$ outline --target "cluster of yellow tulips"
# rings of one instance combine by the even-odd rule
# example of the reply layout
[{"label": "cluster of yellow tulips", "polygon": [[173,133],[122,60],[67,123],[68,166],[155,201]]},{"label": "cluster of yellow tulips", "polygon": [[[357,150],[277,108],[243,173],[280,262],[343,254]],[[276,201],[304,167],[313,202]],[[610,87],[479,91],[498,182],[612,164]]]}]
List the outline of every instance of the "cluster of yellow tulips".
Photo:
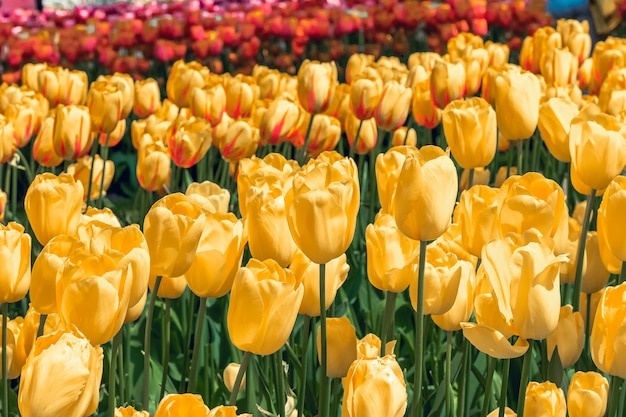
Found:
[{"label": "cluster of yellow tulips", "polygon": [[[0,302],[2,306],[2,417],[11,416],[11,393],[23,417],[88,416],[98,411],[109,416],[236,416],[237,410],[281,416],[404,416],[598,416],[624,414],[626,329],[626,41],[614,37],[596,45],[592,56],[587,24],[563,20],[524,39],[519,65],[509,64],[509,47],[465,33],[450,39],[446,55],[414,53],[404,65],[399,59],[352,55],[340,84],[336,64],[304,61],[295,77],[260,66],[250,75],[213,74],[199,62],[175,62],[164,85],[167,96],[163,101],[158,79],[135,80],[127,74],[102,75],[89,84],[86,73],[37,63],[23,66],[22,85],[0,86],[0,159],[6,192],[0,195],[3,216],[13,221],[0,227]],[[115,209],[115,201],[104,199],[116,176],[108,151],[124,141],[127,129],[136,152],[136,176],[142,201],[152,204],[136,216]],[[170,323],[185,314],[190,324],[181,369],[170,365]],[[142,378],[129,378],[122,367],[132,345],[141,351]],[[195,295],[180,312],[170,306],[188,290]],[[207,338],[231,347],[222,358]],[[371,287],[358,284],[350,296],[344,286],[368,278]],[[28,189],[20,193],[18,172],[26,172]],[[162,332],[152,328],[163,303]],[[150,346],[163,339],[160,363]],[[16,199],[22,194],[25,217],[21,218]],[[128,394],[130,384],[136,385],[138,395]],[[576,205],[577,192],[588,198]],[[172,387],[174,373],[182,388]]]}]

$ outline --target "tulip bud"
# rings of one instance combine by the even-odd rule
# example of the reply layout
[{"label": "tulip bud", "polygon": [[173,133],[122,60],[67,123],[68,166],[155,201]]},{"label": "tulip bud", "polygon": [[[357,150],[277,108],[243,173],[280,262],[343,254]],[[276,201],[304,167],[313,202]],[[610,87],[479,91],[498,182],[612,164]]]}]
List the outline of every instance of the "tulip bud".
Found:
[{"label": "tulip bud", "polygon": [[568,409],[568,413],[570,417],[602,417],[605,413],[607,407],[609,384],[606,378],[597,372],[583,372],[579,371],[574,374],[570,382],[567,399]]},{"label": "tulip bud", "polygon": [[442,110],[437,107],[434,103],[428,85],[424,85],[418,84],[413,91],[412,108],[412,113],[413,117],[418,124],[429,129],[432,129],[440,123],[442,114]]},{"label": "tulip bud", "polygon": [[251,77],[238,75],[237,77],[229,79],[226,83],[225,88],[226,107],[225,110],[233,119],[246,118],[251,116],[253,107],[259,96],[259,88],[256,84],[255,80]]},{"label": "tulip bud", "polygon": [[134,409],[135,408],[131,406],[128,406],[124,407],[119,407],[115,409],[115,412],[114,417],[149,417],[149,415],[148,411],[138,411]]},{"label": "tulip bud", "polygon": [[230,193],[227,189],[223,189],[218,185],[209,181],[205,181],[201,183],[194,182],[189,185],[185,193],[190,199],[192,201],[202,208],[205,214],[213,213],[217,212],[227,214],[230,200]]},{"label": "tulip bud", "polygon": [[534,416],[565,417],[567,409],[563,390],[559,388],[552,382],[546,382],[540,383],[531,381],[526,388],[525,407],[525,415]]},{"label": "tulip bud", "polygon": [[92,143],[92,138],[90,134],[91,126],[91,120],[88,107],[84,106],[69,105],[57,107],[54,124],[53,133],[53,142],[55,153],[65,160],[74,160],[86,155],[89,153]]},{"label": "tulip bud", "polygon": [[[74,177],[74,179],[82,184],[84,192],[83,200],[87,201],[88,197],[92,201],[106,195],[106,191],[110,186],[114,176],[115,166],[113,160],[107,160],[106,164],[100,156],[96,154],[94,162],[92,164],[92,157],[88,156],[82,157],[75,163],[68,166],[66,172]],[[89,188],[89,180],[92,179],[91,196],[87,196],[87,191]],[[105,175],[104,184],[100,182],[104,171]],[[93,174],[90,173],[93,167]],[[101,190],[101,184],[104,186]]]},{"label": "tulip bud", "polygon": [[563,368],[568,368],[577,362],[583,350],[584,334],[584,321],[580,312],[573,312],[572,305],[566,305],[561,307],[560,311],[559,322],[555,330],[547,339],[547,344],[548,360],[551,360],[554,353],[555,348],[558,348],[558,352]]},{"label": "tulip bud", "polygon": [[170,187],[171,171],[171,159],[168,148],[160,141],[153,141],[149,134],[145,134],[144,137],[148,141],[138,149],[138,158],[136,170],[136,175],[140,186],[146,190],[151,191],[159,191],[166,187]]},{"label": "tulip bud", "polygon": [[330,151],[334,149],[339,142],[341,135],[341,122],[334,117],[321,114],[314,116],[307,146],[307,152],[313,157],[317,157],[323,152]]},{"label": "tulip bud", "polygon": [[190,103],[192,114],[196,117],[201,117],[205,119],[213,126],[219,124],[226,109],[227,99],[226,93],[222,84],[214,84],[202,88],[196,87],[191,91],[191,99]]},{"label": "tulip bud", "polygon": [[406,120],[412,101],[412,90],[395,81],[391,81],[384,86],[378,105],[374,113],[377,125],[384,130],[393,131],[403,125]]},{"label": "tulip bud", "polygon": [[277,99],[272,102],[263,116],[259,125],[260,139],[263,144],[267,144],[276,145],[286,141],[289,136],[297,127],[300,115],[300,109],[296,103],[287,99]]},{"label": "tulip bud", "polygon": [[250,157],[255,153],[259,142],[259,129],[250,125],[246,120],[237,120],[231,124],[227,131],[223,141],[218,141],[221,154],[224,159],[231,163],[236,163],[241,159]]},{"label": "tulip bud", "polygon": [[337,70],[334,62],[328,63],[320,63],[316,61],[305,60],[301,65],[298,72],[298,83],[297,88],[299,101],[303,108],[308,112],[313,114],[322,113],[328,108],[337,82]]},{"label": "tulip bud", "polygon": [[359,76],[352,84],[350,91],[350,108],[352,112],[358,119],[363,120],[369,119],[373,117],[382,95],[383,87],[383,81],[373,68],[369,71]]},{"label": "tulip bud", "polygon": [[88,95],[87,104],[89,110],[91,122],[91,129],[98,133],[109,133],[113,131],[121,118],[122,114],[123,98],[121,92],[116,85],[103,81],[97,81],[91,84]]},{"label": "tulip bud", "polygon": [[141,118],[147,117],[157,111],[161,106],[161,99],[160,88],[157,81],[152,78],[135,81],[135,93],[133,110],[136,115]]},{"label": "tulip bud", "polygon": [[174,63],[171,69],[166,85],[167,97],[179,107],[189,107],[192,93],[194,87],[198,87],[202,88],[205,84],[205,79],[209,74],[209,69],[196,62],[185,63],[183,60],[179,60]]},{"label": "tulip bud", "polygon": [[[339,318],[326,318],[326,329],[327,327],[326,340],[328,354],[327,361],[327,377],[332,378],[342,378],[346,376],[351,365],[357,358],[357,340],[354,326],[350,322],[346,316]],[[317,336],[317,342],[318,360],[321,364],[321,333],[318,329]]]},{"label": "tulip bud", "polygon": [[[240,368],[240,364],[235,363],[231,363],[226,366],[223,373],[223,377],[224,383],[229,392],[232,392],[236,381],[236,377],[238,373]],[[246,375],[244,374],[240,384],[239,391],[244,390],[246,383]]]},{"label": "tulip bud", "polygon": [[366,120],[359,120],[356,116],[350,113],[346,116],[345,129],[350,147],[354,149],[357,154],[362,155],[366,154],[373,150],[377,141],[377,135],[378,133],[375,119],[373,117]]},{"label": "tulip bud", "polygon": [[172,160],[178,166],[184,168],[189,168],[195,165],[202,159],[209,149],[212,142],[211,129],[209,124],[204,119],[193,117],[187,120],[180,117],[172,123],[166,134],[168,141],[168,146]]},{"label": "tulip bud", "polygon": [[197,394],[186,393],[184,394],[168,394],[162,399],[157,407],[154,417],[178,417],[183,415],[191,417],[206,417],[209,413],[209,408],[205,405],[201,396]]},{"label": "tulip bud", "polygon": [[622,378],[626,378],[626,362],[620,359],[624,352],[624,345],[620,342],[619,337],[625,330],[626,324],[622,318],[626,312],[626,305],[624,301],[626,298],[626,282],[613,287],[610,286],[605,289],[597,309],[593,325],[590,344],[591,355],[594,363],[602,372]]},{"label": "tulip bud", "polygon": [[542,104],[539,109],[538,127],[543,140],[551,154],[560,161],[565,162],[570,162],[569,143],[569,137],[570,125],[572,121],[578,113],[578,106],[569,98],[556,97],[550,99]]},{"label": "tulip bud", "polygon": [[461,234],[463,247],[471,254],[477,257],[481,256],[484,245],[498,237],[497,220],[497,213],[499,209],[499,194],[497,189],[481,185],[477,185],[462,193],[460,197],[460,201],[455,210],[455,220],[461,225]]},{"label": "tulip bud", "polygon": [[433,68],[430,79],[430,88],[433,104],[442,110],[449,102],[462,98],[465,94],[466,82],[466,73],[465,68],[462,62],[450,63],[441,60],[436,62]]},{"label": "tulip bud", "polygon": [[541,93],[539,81],[535,75],[531,73],[502,73],[496,79],[496,85],[495,104],[498,128],[507,139],[512,140],[521,140],[529,138],[536,129],[539,115],[539,100]]}]

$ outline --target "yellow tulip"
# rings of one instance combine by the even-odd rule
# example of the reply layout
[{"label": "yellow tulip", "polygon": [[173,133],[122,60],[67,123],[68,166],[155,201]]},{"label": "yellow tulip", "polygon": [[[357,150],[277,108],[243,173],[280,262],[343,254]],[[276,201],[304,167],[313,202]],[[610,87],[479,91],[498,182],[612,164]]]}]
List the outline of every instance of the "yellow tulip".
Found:
[{"label": "yellow tulip", "polygon": [[182,394],[168,394],[161,400],[157,407],[154,417],[207,417],[210,409],[205,405],[201,396],[197,394],[186,393]]},{"label": "yellow tulip", "polygon": [[507,139],[512,140],[522,140],[531,137],[537,126],[539,114],[539,104],[541,92],[539,81],[534,74],[526,72],[522,73],[506,72],[499,75],[496,79],[495,104],[498,128]]},{"label": "yellow tulip", "polygon": [[347,84],[338,84],[331,99],[330,103],[324,114],[337,118],[340,122],[342,128],[344,127],[346,115],[350,112],[350,98],[351,86]]},{"label": "yellow tulip", "polygon": [[463,247],[470,253],[476,257],[480,257],[485,244],[497,238],[498,237],[497,220],[497,213],[499,209],[499,193],[497,189],[481,185],[477,185],[466,191],[461,194],[459,203],[455,210],[455,218],[461,226],[461,234]]},{"label": "yellow tulip", "polygon": [[[330,378],[342,378],[346,376],[351,365],[357,358],[357,343],[356,332],[354,327],[346,316],[338,318],[326,318],[327,334],[326,342],[328,353],[326,374]],[[318,329],[317,336],[317,344],[318,360],[321,364],[321,333]]]},{"label": "yellow tulip", "polygon": [[[372,333],[369,333],[362,338],[357,341],[357,359],[375,359],[380,358],[381,348],[382,342],[378,336]],[[388,355],[392,355],[397,341],[393,340],[388,342],[385,347]]]},{"label": "yellow tulip", "polygon": [[334,149],[340,141],[341,135],[341,122],[335,117],[319,114],[314,117],[307,146],[307,151],[312,157],[316,157],[323,152],[330,151]]},{"label": "yellow tulip", "polygon": [[466,71],[462,61],[451,63],[441,60],[435,62],[430,78],[430,88],[432,101],[438,108],[442,109],[450,102],[461,98],[465,95],[466,83]]},{"label": "yellow tulip", "polygon": [[486,100],[476,97],[465,100],[456,100],[447,105],[443,111],[442,118],[444,133],[454,159],[458,162],[460,166],[467,169],[483,167],[489,164],[495,155],[497,142],[496,113]]},{"label": "yellow tulip", "polygon": [[28,144],[32,136],[38,132],[34,129],[41,126],[43,115],[39,114],[36,109],[24,104],[18,104],[9,105],[4,115],[8,121],[10,121],[14,129],[13,139],[17,148],[22,148]]},{"label": "yellow tulip", "polygon": [[616,68],[609,71],[606,78],[603,82],[598,95],[598,104],[603,112],[616,116],[623,112],[626,108],[626,71],[622,68]]},{"label": "yellow tulip", "polygon": [[[507,417],[517,417],[517,415],[513,410],[508,407],[506,407],[504,412],[504,416]],[[497,408],[487,415],[486,417],[497,417],[501,414],[499,414],[500,408]]]},{"label": "yellow tulip", "polygon": [[442,115],[442,110],[435,105],[428,84],[417,84],[413,91],[412,106],[411,108],[413,117],[418,124],[427,128],[432,129],[440,123]]},{"label": "yellow tulip", "polygon": [[356,417],[376,415],[382,417],[398,417],[403,416],[407,408],[407,392],[402,370],[392,354],[381,358],[367,359],[359,359],[353,362],[349,369],[347,374],[343,381],[344,391],[342,410],[342,417]]},{"label": "yellow tulip", "polygon": [[[103,368],[103,351],[101,347],[95,347],[85,338],[81,335],[68,332],[59,331],[38,338],[22,370],[20,386],[18,394],[18,405],[22,416],[27,417],[39,416],[44,417],[62,416],[73,417],[80,417],[93,414],[97,410],[99,399],[99,394]],[[65,390],[73,395],[60,395],[53,387],[63,386]],[[53,368],[57,372],[50,372]]]},{"label": "yellow tulip", "polygon": [[[229,392],[232,392],[235,384],[237,374],[240,368],[240,364],[234,363],[230,363],[225,367],[223,374],[224,385],[225,385]],[[244,373],[239,389],[240,391],[245,389],[246,381],[246,376]]]},{"label": "yellow tulip", "polygon": [[498,43],[487,41],[485,44],[485,48],[489,55],[489,66],[493,67],[493,66],[497,67],[502,66],[507,64],[509,60],[510,50],[507,44]]},{"label": "yellow tulip", "polygon": [[461,330],[461,323],[469,320],[473,310],[474,299],[477,283],[473,265],[467,266],[468,261],[459,260],[462,271],[457,293],[451,308],[442,314],[435,314],[431,315],[432,320],[440,328],[446,331],[454,331]]},{"label": "yellow tulip", "polygon": [[30,257],[31,247],[31,238],[29,234],[24,233],[24,227],[17,223],[11,222],[7,225],[0,225],[0,266],[0,290],[0,303],[11,303],[16,302],[24,298],[30,285],[31,277]]},{"label": "yellow tulip", "polygon": [[474,49],[467,55],[462,60],[465,67],[466,75],[465,95],[470,96],[475,95],[478,91],[480,89],[483,77],[489,65],[489,54],[487,50],[481,47]]},{"label": "yellow tulip", "polygon": [[392,141],[392,147],[401,146],[405,145],[415,147],[417,146],[417,134],[415,129],[411,128],[407,131],[407,127],[400,127],[393,132]]},{"label": "yellow tulip", "polygon": [[375,69],[370,67],[356,78],[352,81],[349,95],[350,99],[350,109],[355,116],[360,120],[366,120],[372,118],[381,99],[383,88],[383,82]]},{"label": "yellow tulip", "polygon": [[590,347],[592,358],[595,364],[602,372],[622,378],[626,378],[626,362],[620,358],[626,353],[624,344],[621,339],[621,336],[624,332],[626,328],[626,322],[622,319],[626,313],[626,305],[624,301],[626,298],[626,282],[614,287],[608,287],[605,289],[597,309],[591,335],[590,343]]},{"label": "yellow tulip", "polygon": [[149,78],[135,81],[135,93],[133,111],[139,118],[146,118],[161,108],[161,97],[160,88],[157,81],[153,78]]},{"label": "yellow tulip", "polygon": [[38,73],[42,70],[48,68],[48,65],[45,63],[27,63],[22,66],[22,84],[27,87],[31,90],[36,91],[38,90]]},{"label": "yellow tulip", "polygon": [[353,159],[343,157],[336,152],[332,151],[323,153],[310,162],[294,175],[292,188],[287,191],[285,198],[285,207],[289,226],[293,239],[300,250],[315,263],[324,264],[338,257],[347,250],[352,241],[355,232],[357,215],[360,204],[360,192],[357,168]]},{"label": "yellow tulip", "polygon": [[377,125],[382,129],[388,131],[394,131],[405,123],[407,117],[412,103],[412,89],[405,86],[395,81],[390,81],[384,85],[379,103],[375,110],[374,115]]},{"label": "yellow tulip", "polygon": [[531,381],[526,388],[525,407],[525,415],[535,417],[565,417],[567,410],[565,397],[562,389],[558,387],[553,383],[548,381],[540,383]]},{"label": "yellow tulip", "polygon": [[567,86],[576,82],[578,70],[578,58],[572,54],[568,49],[550,49],[543,54],[540,62],[541,74],[545,77],[546,84],[556,86]]},{"label": "yellow tulip", "polygon": [[145,140],[138,150],[136,171],[136,175],[140,186],[146,190],[151,191],[160,191],[170,186],[171,174],[171,159],[169,151],[165,145],[161,141],[155,140],[148,134],[143,134]]},{"label": "yellow tulip", "polygon": [[303,108],[308,112],[313,114],[322,113],[327,109],[330,104],[335,87],[337,84],[337,70],[334,62],[328,63],[321,63],[317,61],[313,61],[305,60],[300,67],[297,74],[298,81],[297,86],[298,98]]},{"label": "yellow tulip", "polygon": [[347,84],[352,84],[363,72],[369,65],[374,63],[375,59],[375,55],[357,54],[352,54],[348,60],[346,65],[345,74]]},{"label": "yellow tulip", "polygon": [[410,283],[414,280],[417,273],[417,259],[419,252],[419,242],[407,237],[397,228],[393,216],[381,211],[376,217],[374,224],[369,224],[366,229],[367,271],[367,275],[370,282],[374,287],[382,291],[402,292],[408,288]]},{"label": "yellow tulip", "polygon": [[122,95],[122,107],[120,119],[127,119],[133,108],[135,97],[135,82],[131,75],[124,73],[115,72],[113,75],[100,75],[96,80],[96,82],[103,81],[116,86]]},{"label": "yellow tulip", "polygon": [[[473,178],[472,187],[475,185],[489,185],[491,173],[489,169],[482,167],[478,167],[474,169],[474,174]],[[470,170],[464,169],[461,175],[459,182],[459,187],[460,191],[464,191],[468,189],[469,183],[469,174]]]},{"label": "yellow tulip", "polygon": [[441,56],[437,53],[433,52],[415,52],[409,56],[408,63],[409,70],[415,66],[419,65],[423,66],[428,72],[432,71],[435,64],[438,60],[441,60]]},{"label": "yellow tulip", "polygon": [[268,355],[276,352],[284,345],[293,328],[304,293],[304,288],[301,282],[296,280],[295,274],[291,270],[283,269],[274,261],[270,259],[263,262],[252,258],[245,267],[240,268],[235,278],[231,292],[227,318],[228,331],[233,344],[241,350],[260,355]]},{"label": "yellow tulip", "polygon": [[89,109],[85,106],[70,105],[57,107],[53,131],[53,142],[55,153],[65,160],[74,160],[79,158],[88,154],[92,143],[93,138],[90,134],[91,124]]},{"label": "yellow tulip", "polygon": [[250,157],[255,154],[259,141],[259,129],[251,125],[246,120],[237,120],[231,124],[227,131],[223,141],[218,141],[221,154],[224,159],[231,163],[236,163],[241,159]]},{"label": "yellow tulip", "polygon": [[[608,186],[603,196],[597,215],[598,238],[602,243],[600,246],[600,255],[604,251],[608,252],[622,262],[626,261],[626,240],[623,233],[619,232],[624,229],[624,215],[626,208],[626,176],[621,175],[616,177]],[[608,253],[603,256],[603,259],[611,259]]]},{"label": "yellow tulip", "polygon": [[607,408],[609,384],[606,378],[597,372],[583,372],[579,371],[574,374],[570,382],[567,399],[569,417],[603,417]]},{"label": "yellow tulip", "polygon": [[246,118],[251,116],[253,107],[259,96],[259,88],[256,84],[254,78],[248,76],[238,75],[225,82],[225,110],[232,119]]},{"label": "yellow tulip", "polygon": [[151,263],[150,267],[151,275],[169,276],[174,277],[184,274],[190,267],[195,255],[205,222],[205,215],[200,207],[183,194],[175,193],[161,198],[151,207],[144,220],[144,234],[149,248]]},{"label": "yellow tulip", "polygon": [[[19,354],[17,344],[24,325],[24,318],[20,317],[11,320],[7,316],[6,352],[7,360],[7,369],[6,373],[8,379],[14,379],[19,377],[26,358],[25,356]],[[4,372],[0,363],[0,373]],[[3,329],[0,329],[0,335],[3,335]],[[355,341],[355,357],[356,355],[356,339]],[[0,352],[2,352],[2,347],[0,347]],[[0,315],[0,320],[2,319],[2,315]]]},{"label": "yellow tulip", "polygon": [[91,84],[88,94],[87,103],[91,121],[91,129],[98,133],[104,133],[108,134],[114,130],[117,124],[122,117],[122,102],[123,98],[122,93],[115,84],[109,83],[105,81],[97,81]]},{"label": "yellow tulip", "polygon": [[0,222],[4,221],[6,205],[7,205],[7,196],[5,192],[1,190],[0,191]]},{"label": "yellow tulip", "polygon": [[450,223],[458,189],[458,178],[454,164],[448,155],[440,148],[433,146],[425,146],[415,155],[409,155],[402,166],[397,182],[397,186],[394,199],[394,214],[397,225],[401,232],[412,239],[426,241],[435,239],[444,233]]},{"label": "yellow tulip", "polygon": [[551,335],[547,337],[547,348],[548,360],[551,360],[556,347],[558,352],[562,366],[568,368],[577,362],[583,350],[585,330],[584,321],[580,312],[573,312],[572,305],[565,305],[560,308],[559,322],[556,329]]},{"label": "yellow tulip", "polygon": [[70,71],[67,69],[59,67],[48,67],[40,69],[37,74],[38,82],[38,86],[37,90],[49,101],[51,108],[60,105],[80,105],[84,104],[87,96],[88,78],[86,72],[74,70]]},{"label": "yellow tulip", "polygon": [[626,164],[626,129],[615,117],[605,114],[599,114],[587,120],[578,117],[572,120],[569,137],[569,145],[571,160],[571,169],[575,171],[583,184],[595,190],[604,190],[614,178],[621,173]]},{"label": "yellow tulip", "polygon": [[63,158],[56,153],[53,142],[54,116],[54,112],[43,120],[41,128],[34,141],[33,146],[33,158],[40,164],[45,167],[55,167],[59,165],[63,162]]},{"label": "yellow tulip", "polygon": [[279,98],[271,103],[261,119],[259,129],[262,143],[267,144],[276,145],[288,140],[288,138],[298,126],[298,122],[300,117],[300,109],[297,103],[289,99]]},{"label": "yellow tulip", "polygon": [[580,61],[588,57],[591,51],[591,38],[589,34],[589,22],[585,21],[581,22],[574,19],[559,19],[556,23],[556,28],[560,35],[563,41],[563,45],[569,49],[572,53],[578,57]]},{"label": "yellow tulip", "polygon": [[219,298],[230,291],[236,273],[241,264],[244,248],[247,241],[247,232],[244,222],[236,218],[233,213],[213,213],[207,214],[205,223],[193,261],[184,276],[192,292],[202,298]]},{"label": "yellow tulip", "polygon": [[209,69],[196,62],[185,63],[183,60],[177,60],[171,68],[167,81],[166,86],[167,97],[178,107],[189,107],[191,99],[191,95],[194,88],[198,87],[202,88],[205,84],[205,80],[209,74]]},{"label": "yellow tulip", "polygon": [[148,411],[139,411],[135,410],[135,408],[131,406],[127,406],[125,407],[119,407],[115,409],[114,417],[149,417],[149,415]]},{"label": "yellow tulip", "polygon": [[189,168],[195,165],[204,157],[211,146],[212,142],[211,128],[209,124],[205,119],[193,117],[190,119],[184,119],[180,117],[172,123],[166,135],[168,146],[172,160],[178,167],[185,168]]},{"label": "yellow tulip", "polygon": [[[160,298],[172,299],[176,299],[182,296],[187,287],[187,282],[184,275],[183,276],[173,277],[163,277],[158,290],[157,295]],[[156,282],[156,276],[151,275],[149,279],[149,283],[148,287],[150,291],[154,291],[154,287]]]},{"label": "yellow tulip", "polygon": [[[77,160],[77,162],[68,166],[66,172],[74,177],[76,181],[80,182],[83,186],[84,194],[83,200],[91,199],[92,201],[98,199],[101,195],[105,196],[107,191],[111,184],[114,176],[115,168],[114,162],[111,159],[104,162],[100,155],[95,154],[95,162],[92,163],[92,156],[85,156]],[[89,180],[92,179],[91,196],[87,196],[87,192],[89,188]],[[104,183],[100,182],[104,171],[105,176]],[[90,173],[93,166],[93,174]],[[101,183],[103,187],[101,190]]]},{"label": "yellow tulip", "polygon": [[222,188],[217,184],[209,181],[205,181],[201,183],[195,182],[188,185],[185,195],[192,201],[202,208],[206,214],[215,213],[227,213],[229,209],[230,193],[227,189]]},{"label": "yellow tulip", "polygon": [[51,173],[45,173],[36,176],[27,190],[24,202],[25,210],[32,229],[38,241],[43,245],[55,236],[63,234],[72,235],[76,234],[80,218],[83,193],[83,186],[70,175],[64,173],[57,176]]},{"label": "yellow tulip", "polygon": [[570,125],[572,121],[578,113],[578,107],[570,98],[554,97],[540,105],[539,112],[538,127],[543,140],[551,154],[560,161],[569,163],[571,159],[569,151],[569,137]]},{"label": "yellow tulip", "polygon": [[[378,132],[375,119],[373,117],[365,120],[359,120],[353,113],[349,112],[346,116],[345,125],[345,130],[349,146],[354,149],[355,153],[363,156],[373,150],[378,139]],[[357,133],[359,134],[357,138]]]}]

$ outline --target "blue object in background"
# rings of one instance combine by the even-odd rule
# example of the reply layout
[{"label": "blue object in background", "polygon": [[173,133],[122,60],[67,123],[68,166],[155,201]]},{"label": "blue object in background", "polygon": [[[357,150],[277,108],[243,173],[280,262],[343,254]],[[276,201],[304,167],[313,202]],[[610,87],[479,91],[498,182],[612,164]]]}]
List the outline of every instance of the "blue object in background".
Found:
[{"label": "blue object in background", "polygon": [[568,11],[572,9],[576,9],[588,5],[587,0],[548,0],[547,5],[547,12],[554,14],[559,14],[565,11]]}]

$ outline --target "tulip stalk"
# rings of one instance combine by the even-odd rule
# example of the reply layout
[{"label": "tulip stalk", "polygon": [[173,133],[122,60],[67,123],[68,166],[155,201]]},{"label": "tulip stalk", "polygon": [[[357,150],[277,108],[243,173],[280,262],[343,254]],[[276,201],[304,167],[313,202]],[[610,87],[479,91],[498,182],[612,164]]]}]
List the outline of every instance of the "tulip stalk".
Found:
[{"label": "tulip stalk", "polygon": [[[89,180],[87,188],[86,201],[85,210],[88,208],[91,202],[91,197],[93,186],[93,175],[95,167],[95,157],[97,152],[98,146],[97,142],[92,145],[90,153],[91,161],[91,166],[89,176]],[[66,171],[68,167],[64,166],[64,171]]]},{"label": "tulip stalk", "polygon": [[236,404],[237,396],[239,392],[241,383],[245,374],[249,364],[252,357],[252,352],[245,352],[241,362],[240,367],[237,374],[232,392],[229,401],[229,406],[235,406]]},{"label": "tulip stalk", "polygon": [[[103,163],[101,176],[100,181],[98,200],[98,208],[103,208],[104,188],[105,179],[106,163],[108,158],[109,146],[109,139],[111,135],[107,134],[104,146],[102,148],[102,157]],[[93,159],[92,161],[92,172],[93,170]]]},{"label": "tulip stalk", "polygon": [[381,336],[381,356],[386,356],[386,344],[388,340],[390,333],[392,333],[397,293],[391,291],[387,291],[386,296],[385,308],[384,310],[382,327]]},{"label": "tulip stalk", "polygon": [[45,326],[45,323],[47,318],[47,314],[41,314],[40,317],[38,329],[37,334],[37,338],[43,335]]},{"label": "tulip stalk", "polygon": [[273,357],[275,369],[276,387],[276,401],[278,409],[278,417],[285,417],[285,398],[284,375],[284,371],[282,361],[282,353],[280,349],[279,351],[274,354]]},{"label": "tulip stalk", "polygon": [[415,325],[415,363],[413,395],[412,416],[414,417],[422,415],[423,411],[421,406],[422,400],[422,379],[423,361],[424,339],[424,279],[426,256],[427,241],[420,241],[420,249],[418,273],[417,305],[414,313]]},{"label": "tulip stalk", "polygon": [[206,298],[200,297],[200,304],[197,318],[195,335],[194,336],[194,341],[189,380],[187,391],[191,393],[195,390],[195,385],[197,373],[197,367],[199,358],[200,346],[203,330],[203,326],[206,313]]},{"label": "tulip stalk", "polygon": [[618,285],[623,283],[626,282],[626,262],[623,262],[622,265],[618,280]]},{"label": "tulip stalk", "polygon": [[517,142],[516,140],[517,160],[517,175],[522,175],[523,173],[523,140],[518,140]]},{"label": "tulip stalk", "polygon": [[2,306],[2,374],[3,404],[2,402],[3,417],[8,417],[9,413],[8,406],[8,370],[7,347],[7,330],[8,308],[8,304],[4,303]]},{"label": "tulip stalk", "polygon": [[622,383],[621,379],[614,375],[610,375],[609,394],[609,398],[608,400],[609,404],[609,408],[608,412],[607,417],[617,417],[618,413],[620,397],[620,387]]},{"label": "tulip stalk", "polygon": [[302,165],[306,162],[306,158],[307,148],[311,130],[312,130],[313,121],[315,114],[311,114],[307,128],[305,136],[304,144],[300,152],[300,155],[298,159],[299,163]]},{"label": "tulip stalk", "polygon": [[304,411],[304,403],[306,387],[307,373],[307,362],[308,354],[307,356],[309,341],[311,320],[311,316],[305,315],[302,330],[302,348],[303,350],[301,363],[302,367],[298,389],[298,397],[297,402],[298,416],[303,417]]},{"label": "tulip stalk", "polygon": [[170,342],[170,331],[171,333],[170,319],[171,299],[165,299],[165,309],[163,321],[163,351],[162,362],[163,370],[159,398],[163,398],[165,392],[165,388],[169,371],[170,349],[169,350]]},{"label": "tulip stalk", "polygon": [[518,409],[517,413],[518,417],[523,417],[524,413],[526,393],[526,388],[528,384],[529,380],[530,372],[530,365],[532,358],[532,341],[528,339],[529,345],[528,349],[525,354],[522,367],[520,383],[518,398]]},{"label": "tulip stalk", "polygon": [[508,383],[510,367],[510,359],[505,359],[503,363],[502,378],[501,390],[500,394],[499,405],[499,417],[504,417],[507,404],[507,397]]},{"label": "tulip stalk", "polygon": [[360,120],[354,140],[351,146],[350,145],[349,156],[350,158],[354,159],[356,146],[357,146],[358,138],[359,138],[363,123],[363,120]]},{"label": "tulip stalk", "polygon": [[150,358],[151,336],[152,324],[155,304],[159,288],[162,278],[160,275],[156,277],[156,281],[150,299],[145,328],[144,343],[144,360],[143,399],[142,404],[145,410],[149,410],[149,394]]},{"label": "tulip stalk", "polygon": [[121,329],[114,337],[112,342],[110,355],[109,372],[108,400],[107,417],[114,417],[115,413],[116,403],[116,363],[117,355],[121,342],[123,333]]},{"label": "tulip stalk", "polygon": [[[593,203],[596,193],[596,189],[591,189],[591,191],[587,198],[587,203],[584,215],[580,238],[579,239],[577,251],[574,287],[574,291],[572,305],[574,312],[580,311],[580,296],[582,285],[582,277],[584,256],[586,245],[586,239],[589,227],[590,220],[593,207]],[[589,338],[589,333],[584,336]]]},{"label": "tulip stalk", "polygon": [[470,169],[469,170],[468,177],[468,181],[467,190],[468,190],[472,187],[474,180],[474,176],[475,170],[476,169],[472,168]]},{"label": "tulip stalk", "polygon": [[320,306],[320,321],[321,343],[321,364],[320,387],[319,407],[318,411],[319,417],[329,417],[330,384],[327,374],[327,326],[326,319],[325,280],[326,264],[320,264],[319,269]]},{"label": "tulip stalk", "polygon": [[480,416],[486,416],[490,410],[491,396],[491,390],[493,381],[493,377],[495,370],[496,363],[496,359],[490,356],[487,357],[488,364],[486,380],[485,384],[483,404]]},{"label": "tulip stalk", "polygon": [[446,417],[452,417],[453,413],[452,412],[451,372],[452,333],[451,331],[446,331],[446,365],[445,372],[445,391]]},{"label": "tulip stalk", "polygon": [[466,415],[466,405],[468,404],[467,399],[468,395],[467,391],[469,375],[471,373],[470,356],[471,345],[466,338],[463,342],[463,349],[461,369],[461,374],[458,391],[459,392],[458,405],[458,416],[462,417]]}]

